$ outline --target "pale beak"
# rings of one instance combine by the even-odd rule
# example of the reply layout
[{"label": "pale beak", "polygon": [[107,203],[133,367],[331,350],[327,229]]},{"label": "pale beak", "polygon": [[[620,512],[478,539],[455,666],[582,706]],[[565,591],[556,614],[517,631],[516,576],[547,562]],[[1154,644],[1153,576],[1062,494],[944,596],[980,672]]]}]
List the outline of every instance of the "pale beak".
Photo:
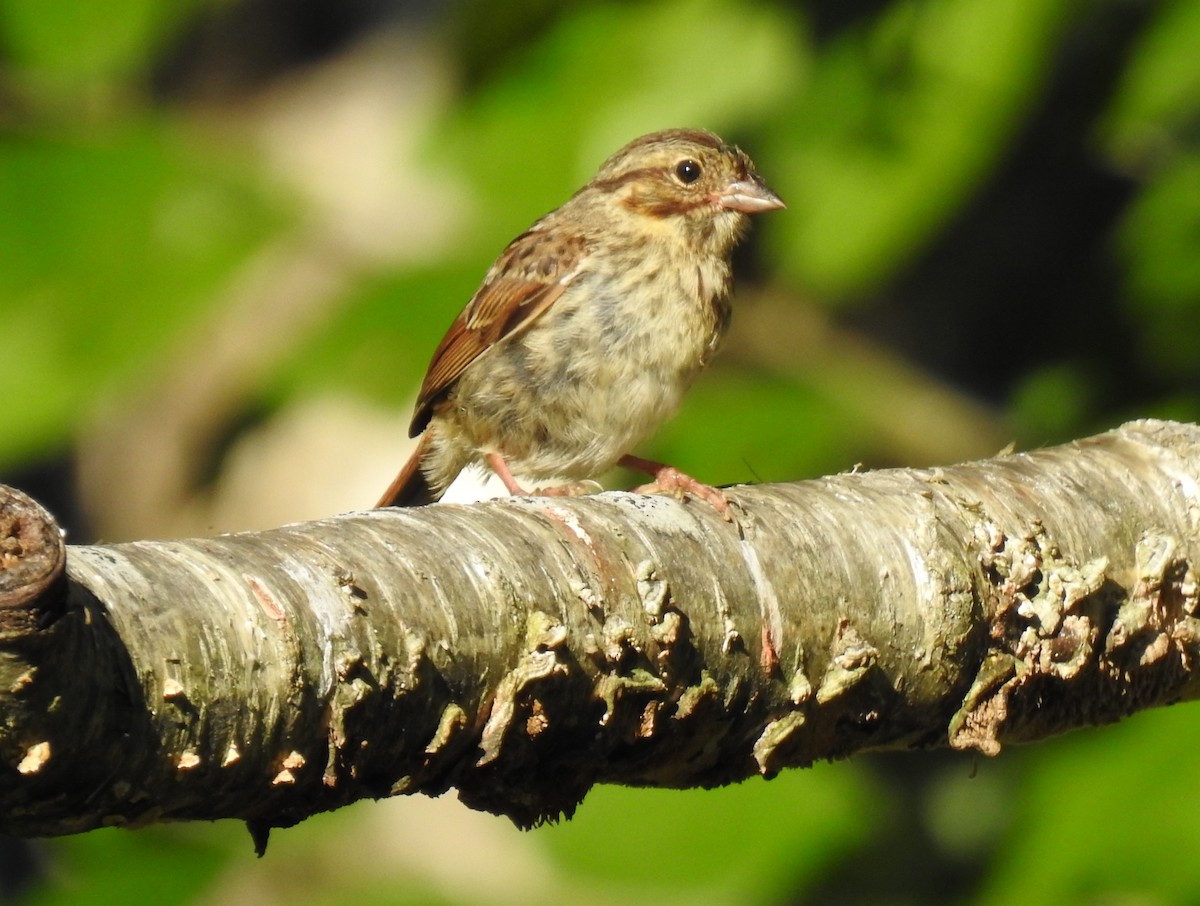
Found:
[{"label": "pale beak", "polygon": [[785,204],[777,195],[756,179],[745,179],[732,182],[721,192],[715,196],[715,201],[720,207],[749,214],[784,208]]}]

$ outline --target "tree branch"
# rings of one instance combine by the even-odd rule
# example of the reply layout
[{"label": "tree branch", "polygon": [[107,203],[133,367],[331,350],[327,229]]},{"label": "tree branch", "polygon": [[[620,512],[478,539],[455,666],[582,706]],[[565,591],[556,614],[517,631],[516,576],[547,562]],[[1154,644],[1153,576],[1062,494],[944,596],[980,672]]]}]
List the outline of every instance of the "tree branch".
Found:
[{"label": "tree branch", "polygon": [[463,802],[528,824],[570,813],[593,783],[707,787],[869,749],[949,745],[984,752],[1195,696],[1200,597],[1193,565],[1200,545],[1200,427],[1145,421],[1065,446],[947,468],[847,474],[802,483],[734,489],[735,526],[700,504],[622,494],[357,513],[265,532],[197,540],[69,547],[65,556],[52,519],[21,494],[0,488],[0,778],[5,834],[68,834],[107,824],[239,817],[258,833],[361,798],[457,789]]}]

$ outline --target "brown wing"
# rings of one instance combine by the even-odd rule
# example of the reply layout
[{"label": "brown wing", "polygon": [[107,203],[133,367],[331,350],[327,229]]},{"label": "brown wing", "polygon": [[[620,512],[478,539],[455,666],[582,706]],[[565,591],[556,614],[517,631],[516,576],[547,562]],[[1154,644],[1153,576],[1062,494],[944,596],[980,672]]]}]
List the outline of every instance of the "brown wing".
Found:
[{"label": "brown wing", "polygon": [[428,424],[434,407],[475,359],[494,344],[527,328],[558,298],[577,275],[586,252],[586,242],[577,235],[560,239],[542,226],[544,220],[513,241],[494,263],[481,286],[450,328],[435,351],[420,391],[410,429],[410,437],[421,433]]}]

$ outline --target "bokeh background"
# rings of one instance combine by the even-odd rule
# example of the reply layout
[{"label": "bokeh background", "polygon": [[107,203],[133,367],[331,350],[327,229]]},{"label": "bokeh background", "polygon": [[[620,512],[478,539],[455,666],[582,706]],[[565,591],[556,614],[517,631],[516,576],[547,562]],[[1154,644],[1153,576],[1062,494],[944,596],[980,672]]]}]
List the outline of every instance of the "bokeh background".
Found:
[{"label": "bokeh background", "polygon": [[[606,155],[639,133],[674,125],[708,126],[744,146],[790,208],[761,218],[739,259],[739,294],[730,343],[675,419],[643,450],[715,483],[791,480],[854,467],[923,466],[1054,443],[1146,416],[1198,419],[1200,392],[1200,1],[900,0],[553,2],[546,0],[0,0],[0,481],[27,489],[57,512],[76,542],[231,532],[360,508],[374,501],[408,451],[406,423],[429,353],[505,242],[580,185]],[[1191,769],[1200,743],[1200,711],[1183,706],[988,759],[941,752],[867,757],[706,793],[596,789],[569,822],[524,833],[445,797],[360,804],[274,834],[267,858],[257,861],[238,823],[102,831],[54,841],[3,841],[0,890],[20,903],[552,903],[1180,903],[1200,901],[1200,782]]]}]

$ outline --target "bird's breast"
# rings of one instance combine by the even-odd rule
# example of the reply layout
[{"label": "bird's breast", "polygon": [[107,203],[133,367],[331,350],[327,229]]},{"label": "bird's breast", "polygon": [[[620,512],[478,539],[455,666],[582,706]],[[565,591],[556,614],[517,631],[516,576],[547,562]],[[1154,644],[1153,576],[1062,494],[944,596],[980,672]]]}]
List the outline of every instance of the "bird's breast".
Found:
[{"label": "bird's breast", "polygon": [[687,388],[712,357],[728,322],[729,269],[723,265],[656,266],[654,255],[644,255],[607,270],[584,269],[557,301],[528,329],[497,344],[468,369],[456,387],[452,405],[467,417],[460,420],[475,427],[479,447],[502,451],[516,472],[538,477],[587,477],[605,470],[676,411]]}]

